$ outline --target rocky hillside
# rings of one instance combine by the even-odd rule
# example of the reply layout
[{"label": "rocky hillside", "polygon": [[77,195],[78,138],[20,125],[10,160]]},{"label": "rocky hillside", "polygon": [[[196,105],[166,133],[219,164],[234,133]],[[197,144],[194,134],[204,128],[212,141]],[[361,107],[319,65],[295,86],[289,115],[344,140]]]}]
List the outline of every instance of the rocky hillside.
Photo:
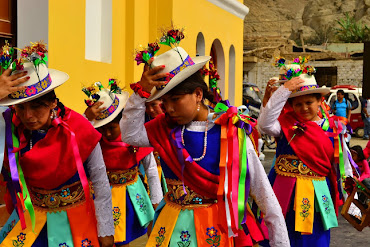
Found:
[{"label": "rocky hillside", "polygon": [[291,39],[300,42],[300,33],[302,33],[305,43],[319,44],[328,41],[335,41],[335,37],[333,27],[337,27],[337,21],[344,17],[346,13],[370,27],[370,0],[297,0],[293,1],[289,0],[244,0],[244,4],[250,8],[250,13],[246,16],[244,32],[245,44],[245,49],[248,50],[264,46],[268,44],[273,45],[282,40]]}]

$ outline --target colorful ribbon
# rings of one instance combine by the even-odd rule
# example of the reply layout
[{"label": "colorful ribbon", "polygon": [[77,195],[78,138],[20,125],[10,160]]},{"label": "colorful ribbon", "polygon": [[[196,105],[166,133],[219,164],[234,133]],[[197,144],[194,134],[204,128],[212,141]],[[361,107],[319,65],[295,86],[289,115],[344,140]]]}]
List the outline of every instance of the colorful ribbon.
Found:
[{"label": "colorful ribbon", "polygon": [[84,192],[88,210],[89,214],[91,209],[92,211],[92,203],[90,199],[90,190],[89,185],[81,158],[79,150],[76,139],[75,133],[71,130],[69,126],[66,122],[62,121],[61,117],[58,117],[52,121],[52,124],[55,128],[59,125],[63,126],[70,134],[71,135],[70,144],[72,147],[73,152],[77,168],[81,183],[83,187]]},{"label": "colorful ribbon", "polygon": [[[0,118],[0,151],[1,149],[0,156],[0,172],[2,169],[4,157],[4,153],[3,151],[5,147],[5,121],[4,117],[1,117]],[[2,116],[3,116],[4,112],[9,108],[1,107],[0,108],[0,112]]]},{"label": "colorful ribbon", "polygon": [[19,202],[14,195],[11,200],[16,202],[14,206],[17,208],[18,215],[20,219],[22,229],[26,229],[26,223],[24,215],[24,208],[26,208],[29,212],[32,224],[32,228],[34,231],[36,222],[34,209],[32,204],[27,186],[24,177],[22,169],[19,163],[19,153],[14,150],[19,147],[19,141],[15,133],[15,128],[12,122],[12,113],[10,108],[3,113],[6,125],[6,140],[8,151],[8,155],[9,165],[11,176],[11,183],[8,188],[11,190],[11,194],[18,196]]}]

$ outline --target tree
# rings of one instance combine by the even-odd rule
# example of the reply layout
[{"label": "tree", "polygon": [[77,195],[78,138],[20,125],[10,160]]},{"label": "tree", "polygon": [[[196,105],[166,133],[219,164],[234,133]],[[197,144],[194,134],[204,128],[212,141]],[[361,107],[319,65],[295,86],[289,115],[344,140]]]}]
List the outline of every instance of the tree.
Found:
[{"label": "tree", "polygon": [[346,13],[344,18],[342,18],[336,22],[339,24],[339,28],[335,28],[335,31],[337,39],[345,43],[361,43],[370,40],[370,31],[367,25],[363,25],[361,21],[356,21],[354,17],[355,16],[351,16],[347,13]]}]

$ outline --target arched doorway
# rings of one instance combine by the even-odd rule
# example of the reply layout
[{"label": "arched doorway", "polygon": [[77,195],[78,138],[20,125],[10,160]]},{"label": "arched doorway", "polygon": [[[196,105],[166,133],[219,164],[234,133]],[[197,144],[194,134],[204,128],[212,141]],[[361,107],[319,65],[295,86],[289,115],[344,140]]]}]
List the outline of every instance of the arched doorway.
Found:
[{"label": "arched doorway", "polygon": [[196,45],[196,55],[199,56],[204,56],[205,54],[205,40],[203,35],[200,31],[197,36]]},{"label": "arched doorway", "polygon": [[220,88],[222,96],[223,99],[227,99],[228,97],[225,90],[225,58],[223,48],[221,43],[219,39],[215,39],[211,47],[210,55],[212,56],[213,62],[217,71],[220,76],[220,80],[218,82],[218,87]]},{"label": "arched doorway", "polygon": [[228,89],[229,87],[228,96],[229,96],[228,98],[231,104],[234,105],[235,105],[235,92],[236,94],[235,85],[235,49],[233,45],[230,46],[229,55],[229,72]]}]

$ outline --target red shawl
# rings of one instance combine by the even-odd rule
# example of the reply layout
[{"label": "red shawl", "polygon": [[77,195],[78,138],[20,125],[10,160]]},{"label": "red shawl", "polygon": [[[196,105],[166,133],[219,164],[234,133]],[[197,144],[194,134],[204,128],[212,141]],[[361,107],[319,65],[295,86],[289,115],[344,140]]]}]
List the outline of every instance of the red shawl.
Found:
[{"label": "red shawl", "polygon": [[[292,111],[285,111],[279,116],[279,121],[284,134],[288,142],[290,141],[290,145],[299,159],[313,171],[322,176],[329,177],[332,185],[332,197],[334,201],[334,205],[337,209],[339,197],[336,179],[336,173],[333,165],[334,159],[334,150],[333,145],[329,138],[322,129],[322,128],[312,121],[306,121],[300,118]],[[304,123],[306,127],[306,129],[302,135],[295,135],[293,139],[292,138],[295,133],[293,127],[297,122]]]},{"label": "red shawl", "polygon": [[[161,158],[176,176],[180,179],[183,177],[184,184],[199,194],[211,198],[217,198],[217,193],[219,180],[219,176],[211,173],[206,170],[193,161],[192,163],[185,161],[185,167],[183,175],[181,171],[181,165],[178,159],[176,147],[171,142],[170,136],[171,130],[168,125],[164,114],[158,116],[153,120],[150,121],[145,124],[147,131],[149,140],[151,144],[158,153]],[[187,151],[183,148],[183,155],[185,160],[190,156]]]},{"label": "red shawl", "polygon": [[121,141],[121,134],[116,140],[112,141],[107,140],[103,137],[100,142],[102,150],[104,161],[108,170],[124,170],[129,169],[139,163],[142,159],[153,151],[153,148],[137,148],[129,145]]},{"label": "red shawl", "polygon": [[[47,189],[53,189],[64,183],[74,175],[77,171],[75,160],[70,142],[71,137],[69,131],[64,127],[58,125],[50,128],[44,138],[36,143],[33,148],[20,157],[20,163],[24,172],[24,176],[29,186]],[[82,162],[86,161],[86,160],[101,138],[101,134],[93,128],[89,121],[79,114],[68,108],[66,108],[66,112],[63,121],[68,124],[70,128],[76,135],[76,139]],[[22,129],[23,125],[19,123],[18,128]]]}]

